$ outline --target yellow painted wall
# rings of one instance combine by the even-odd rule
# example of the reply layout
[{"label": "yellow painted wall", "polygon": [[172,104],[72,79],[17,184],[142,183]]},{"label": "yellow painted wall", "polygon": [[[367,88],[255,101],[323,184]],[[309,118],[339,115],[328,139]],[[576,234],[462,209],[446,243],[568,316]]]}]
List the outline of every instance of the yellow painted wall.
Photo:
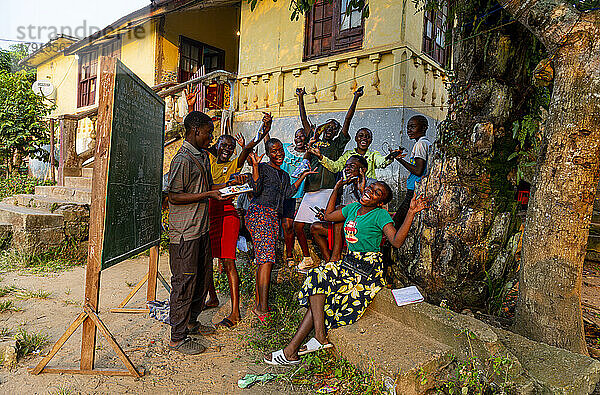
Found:
[{"label": "yellow painted wall", "polygon": [[[242,2],[241,6],[240,39],[240,51],[239,74],[244,75],[259,71],[302,63],[304,43],[304,17],[300,17],[298,21],[290,21],[291,12],[287,2],[260,1],[252,12],[247,2]],[[365,21],[365,33],[363,39],[362,49],[367,50],[397,43],[406,44],[419,52],[421,48],[423,21],[423,12],[416,12],[415,6],[411,0],[369,0],[370,16]],[[403,8],[406,7],[405,24],[406,28],[405,39],[402,41]]]},{"label": "yellow painted wall", "polygon": [[56,89],[56,100],[57,108],[53,111],[51,115],[57,115],[72,112],[76,107],[77,98],[76,93],[78,63],[74,55],[70,56],[65,56],[60,54],[37,67],[37,79],[48,79],[52,82]]},{"label": "yellow painted wall", "polygon": [[179,13],[169,14],[165,17],[165,21],[163,45],[163,73],[175,73],[177,69],[179,56],[178,48],[180,35],[184,36],[220,49],[225,50],[225,69],[232,72],[236,72],[238,67],[238,46],[239,38],[236,33],[239,27],[239,7],[221,7],[195,11],[187,11]]},{"label": "yellow painted wall", "polygon": [[127,33],[122,36],[121,56],[120,60],[149,86],[155,86],[154,80],[155,70],[154,64],[155,62],[155,52],[156,35],[155,22],[149,21],[142,25],[143,35],[138,28],[138,38],[132,33]]},{"label": "yellow painted wall", "polygon": [[239,74],[245,74],[260,70],[283,66],[301,62],[303,54],[304,28],[304,17],[296,21],[290,21],[289,1],[259,1],[252,12],[248,3],[244,0],[241,4],[240,39],[240,51]]}]

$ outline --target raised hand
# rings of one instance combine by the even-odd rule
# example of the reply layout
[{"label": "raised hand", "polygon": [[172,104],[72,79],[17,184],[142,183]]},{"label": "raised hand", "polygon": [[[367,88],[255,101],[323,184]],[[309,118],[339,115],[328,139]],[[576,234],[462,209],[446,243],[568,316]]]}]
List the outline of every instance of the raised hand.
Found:
[{"label": "raised hand", "polygon": [[316,156],[320,159],[321,159],[323,155],[322,154],[319,147],[313,145],[309,145],[308,148],[308,152]]},{"label": "raised hand", "polygon": [[259,156],[258,155],[256,152],[253,152],[249,154],[248,158],[250,161],[252,166],[258,166],[265,154],[263,154]]},{"label": "raised hand", "polygon": [[236,140],[237,144],[241,146],[242,148],[245,147],[245,139],[241,133],[238,133],[233,136],[233,138]]},{"label": "raised hand", "polygon": [[366,178],[365,173],[366,175],[366,169],[361,167],[359,170],[359,174],[357,182],[357,186],[360,191],[364,191],[364,190],[366,186]]},{"label": "raised hand", "polygon": [[263,116],[262,120],[263,124],[263,132],[266,133],[270,131],[272,124],[272,117],[271,113],[269,113],[263,112]]},{"label": "raised hand", "polygon": [[314,170],[313,171],[310,167],[310,165],[301,175],[300,177],[304,177],[313,174],[317,174],[318,172]]},{"label": "raised hand", "polygon": [[424,209],[429,208],[429,203],[427,199],[422,195],[418,196],[420,197],[413,196],[413,197],[410,203],[409,210],[411,213],[415,214],[423,210]]},{"label": "raised hand", "polygon": [[300,88],[297,88],[296,91],[296,95],[299,97],[301,97],[305,95],[306,94],[305,89],[304,87]]},{"label": "raised hand", "polygon": [[357,88],[355,92],[354,91],[354,96],[357,98],[359,98],[364,95],[364,86],[360,86],[362,87]]}]

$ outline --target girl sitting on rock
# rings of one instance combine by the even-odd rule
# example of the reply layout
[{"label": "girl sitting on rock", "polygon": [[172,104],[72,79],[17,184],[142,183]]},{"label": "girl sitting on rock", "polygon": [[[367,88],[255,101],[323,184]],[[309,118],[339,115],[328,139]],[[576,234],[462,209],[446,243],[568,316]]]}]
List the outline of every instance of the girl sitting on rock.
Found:
[{"label": "girl sitting on rock", "polygon": [[[400,247],[406,238],[415,215],[426,207],[426,201],[422,198],[413,199],[405,219],[399,230],[395,230],[390,214],[381,207],[391,201],[393,190],[384,182],[379,181],[365,188],[359,201],[348,205],[341,209],[335,209],[337,197],[347,181],[341,180],[336,184],[327,206],[324,220],[334,222],[344,222],[344,234],[348,247],[348,251],[341,261],[329,262],[323,267],[319,267],[309,270],[307,277],[299,293],[300,305],[307,305],[308,309],[296,333],[288,345],[282,349],[265,355],[264,362],[271,365],[294,365],[300,363],[299,356],[312,352],[332,347],[327,338],[327,330],[354,323],[361,317],[367,307],[384,284],[380,246],[383,234],[394,247]],[[301,343],[314,327],[315,336],[301,347]]]}]

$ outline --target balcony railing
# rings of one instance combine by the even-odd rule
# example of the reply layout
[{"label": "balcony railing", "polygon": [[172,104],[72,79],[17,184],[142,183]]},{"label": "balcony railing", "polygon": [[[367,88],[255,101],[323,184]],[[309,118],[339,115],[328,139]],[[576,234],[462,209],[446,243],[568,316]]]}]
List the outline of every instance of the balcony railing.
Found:
[{"label": "balcony railing", "polygon": [[357,86],[365,86],[365,96],[371,96],[370,100],[361,100],[361,104],[375,108],[404,107],[418,108],[428,115],[438,118],[444,117],[447,102],[446,84],[447,79],[446,72],[432,60],[404,44],[396,44],[365,50],[354,51],[316,60],[239,75],[237,87],[236,120],[253,119],[260,116],[259,110],[280,112],[278,115],[291,115],[297,111],[296,88],[304,87],[307,94],[305,101],[310,111],[327,112],[345,108]]}]

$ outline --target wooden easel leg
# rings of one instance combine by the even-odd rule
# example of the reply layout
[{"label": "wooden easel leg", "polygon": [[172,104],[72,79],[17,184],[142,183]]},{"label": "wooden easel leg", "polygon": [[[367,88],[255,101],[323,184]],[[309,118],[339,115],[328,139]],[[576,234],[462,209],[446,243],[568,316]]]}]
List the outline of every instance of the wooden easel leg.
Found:
[{"label": "wooden easel leg", "polygon": [[36,375],[42,372],[48,363],[77,329],[83,322],[88,316],[86,312],[81,312],[79,315],[68,328],[65,332],[54,345],[50,351],[38,364],[35,368],[31,370],[31,373]]},{"label": "wooden easel leg", "polygon": [[158,278],[165,289],[170,295],[171,291],[171,288],[169,284],[165,279],[160,272],[157,272],[158,276]]},{"label": "wooden easel leg", "polygon": [[135,295],[148,279],[148,273],[146,273],[146,274],[136,285],[127,296],[119,305],[118,307],[110,310],[112,312],[124,312],[124,307],[134,295]]},{"label": "wooden easel leg", "polygon": [[95,324],[104,336],[120,359],[125,365],[132,376],[137,377],[141,377],[140,373],[137,370],[128,357],[121,348],[116,341],[108,329],[89,305],[85,305],[84,310],[90,318]]},{"label": "wooden easel leg", "polygon": [[149,267],[147,280],[147,301],[156,301],[156,291],[158,271],[159,249],[158,245],[150,248]]}]

